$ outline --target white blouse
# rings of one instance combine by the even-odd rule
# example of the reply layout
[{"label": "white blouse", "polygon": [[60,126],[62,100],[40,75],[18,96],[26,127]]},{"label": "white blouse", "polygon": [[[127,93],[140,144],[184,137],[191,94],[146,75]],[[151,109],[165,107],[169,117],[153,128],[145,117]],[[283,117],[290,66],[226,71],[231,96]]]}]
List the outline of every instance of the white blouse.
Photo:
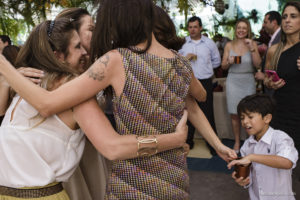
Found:
[{"label": "white blouse", "polygon": [[[19,104],[15,107],[20,97],[16,96],[13,100],[4,117],[0,130],[0,185],[4,186],[17,188],[21,187],[44,186],[53,182],[65,182],[72,175],[78,164],[82,155],[85,143],[85,138],[83,133],[80,129],[74,130],[70,129],[56,114],[46,118],[44,122],[42,117],[38,116],[38,111],[22,99]],[[14,108],[13,118],[11,122],[11,115]]]}]

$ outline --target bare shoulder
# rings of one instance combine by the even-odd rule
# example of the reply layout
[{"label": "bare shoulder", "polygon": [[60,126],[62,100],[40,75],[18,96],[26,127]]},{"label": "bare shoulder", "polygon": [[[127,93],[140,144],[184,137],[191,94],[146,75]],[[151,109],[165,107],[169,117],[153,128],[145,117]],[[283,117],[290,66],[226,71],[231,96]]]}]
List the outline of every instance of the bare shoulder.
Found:
[{"label": "bare shoulder", "polygon": [[273,55],[275,52],[278,46],[278,44],[274,44],[276,45],[272,45],[268,50],[268,54],[270,55]]},{"label": "bare shoulder", "polygon": [[119,51],[115,50],[112,50],[108,52],[102,56],[97,60],[95,60],[97,61],[93,64],[104,65],[104,67],[111,67],[115,66],[116,63],[121,62],[121,53],[120,55]]},{"label": "bare shoulder", "polygon": [[120,53],[116,50],[113,50],[108,52],[95,61],[87,71],[86,73],[89,77],[94,79],[95,80],[101,81],[106,78],[110,76],[113,72],[117,70],[117,69],[122,63],[122,58]]},{"label": "bare shoulder", "polygon": [[232,47],[232,41],[230,41],[226,43],[225,48],[226,49],[231,49]]}]

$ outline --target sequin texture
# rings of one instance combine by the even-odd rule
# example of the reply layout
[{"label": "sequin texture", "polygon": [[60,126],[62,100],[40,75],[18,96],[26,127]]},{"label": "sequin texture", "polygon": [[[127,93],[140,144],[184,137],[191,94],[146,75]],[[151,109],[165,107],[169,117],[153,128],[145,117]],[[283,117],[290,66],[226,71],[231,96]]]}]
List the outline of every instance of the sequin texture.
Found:
[{"label": "sequin texture", "polygon": [[[126,79],[123,92],[119,98],[114,93],[114,114],[117,126],[118,133],[124,135],[129,134],[144,135],[170,133],[175,131],[176,126],[182,115],[185,107],[185,98],[188,93],[189,86],[191,80],[192,70],[187,60],[176,53],[174,58],[164,58],[147,53],[139,54],[135,53],[128,49],[118,49],[123,58],[123,64],[125,69]],[[109,178],[105,199],[160,200],[185,200],[189,199],[189,179],[187,171],[186,159],[184,157],[182,148],[178,148],[163,152],[150,157],[131,159],[113,162]]]}]

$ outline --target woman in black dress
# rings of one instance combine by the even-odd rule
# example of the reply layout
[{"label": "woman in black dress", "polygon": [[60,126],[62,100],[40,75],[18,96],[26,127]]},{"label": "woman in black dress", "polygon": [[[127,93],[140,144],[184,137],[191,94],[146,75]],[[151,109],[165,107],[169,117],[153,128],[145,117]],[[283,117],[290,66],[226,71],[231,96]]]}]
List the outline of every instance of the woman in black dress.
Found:
[{"label": "woman in black dress", "polygon": [[[274,82],[272,77],[266,77],[265,82],[265,86],[275,89],[274,98],[277,105],[270,125],[274,128],[282,130],[289,134],[293,139],[298,152],[300,152],[300,78],[300,2],[288,2],[283,9],[282,18],[282,23],[281,42],[271,47],[268,51],[266,62],[266,69],[271,69],[275,70],[280,78],[279,80]],[[300,181],[300,161],[298,160],[296,168],[293,171],[293,187],[295,183]],[[300,194],[296,194],[296,199],[300,198]]]},{"label": "woman in black dress", "polygon": [[274,128],[283,130],[289,134],[293,138],[298,151],[300,150],[300,75],[300,71],[297,65],[297,59],[299,59],[300,53],[300,2],[290,2],[285,5],[282,15],[282,37],[280,43],[272,46],[268,51],[266,63],[266,68],[275,70],[280,78],[280,80],[275,82],[271,80],[273,78],[267,78],[264,83],[269,87],[275,89],[274,98],[277,104],[275,113],[271,124]]}]

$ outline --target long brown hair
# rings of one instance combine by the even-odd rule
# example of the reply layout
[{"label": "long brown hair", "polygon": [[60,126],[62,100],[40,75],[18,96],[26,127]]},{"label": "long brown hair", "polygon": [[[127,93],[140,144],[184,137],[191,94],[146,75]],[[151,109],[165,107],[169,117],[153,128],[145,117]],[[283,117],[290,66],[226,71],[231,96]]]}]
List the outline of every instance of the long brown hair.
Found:
[{"label": "long brown hair", "polygon": [[[68,54],[68,49],[70,42],[75,30],[69,19],[58,19],[54,21],[45,21],[40,24],[33,29],[24,45],[21,49],[18,55],[15,63],[16,67],[20,67],[29,66],[38,69],[42,70],[46,73],[42,80],[41,86],[46,89],[49,90],[53,89],[55,83],[63,78],[64,82],[69,80],[74,77],[75,71],[66,64],[58,60],[54,52],[55,51],[61,53],[63,53],[66,58]],[[44,122],[46,118],[44,118],[38,114],[29,120],[33,119],[42,118],[34,126],[29,129],[33,128]],[[11,95],[12,98],[12,92]]]},{"label": "long brown hair", "polygon": [[159,43],[163,45],[164,47],[178,51],[182,46],[185,42],[185,38],[181,38],[176,35],[176,30],[175,26],[173,22],[169,16],[163,9],[158,6],[154,6],[155,16],[155,20],[153,32],[154,32],[155,37]]},{"label": "long brown hair", "polygon": [[[48,77],[58,78],[67,75],[71,75],[77,73],[66,64],[58,60],[54,52],[54,51],[62,53],[66,56],[68,55],[68,47],[74,30],[75,30],[69,20],[65,19],[58,19],[54,21],[47,20],[43,22],[34,28],[30,34],[26,42],[21,49],[18,55],[15,63],[16,67],[20,67],[29,66],[38,69],[43,70],[47,74],[44,80]],[[49,82],[49,80],[46,81]]]},{"label": "long brown hair", "polygon": [[109,51],[116,48],[129,48],[143,42],[147,41],[147,45],[145,49],[141,51],[136,51],[142,53],[148,50],[151,44],[152,40],[152,35],[154,19],[153,7],[154,5],[152,0],[102,0],[98,12],[97,16],[97,20],[92,38],[91,57],[91,61],[93,61]]},{"label": "long brown hair", "polygon": [[[277,70],[277,67],[280,56],[285,46],[287,41],[287,36],[281,28],[281,40],[278,44],[273,56],[270,63],[270,68]],[[295,7],[298,11],[300,14],[300,2],[293,1],[291,2],[287,2],[284,7],[282,12],[282,16],[287,7],[290,6]],[[299,39],[300,37],[300,32],[299,34]]]}]

